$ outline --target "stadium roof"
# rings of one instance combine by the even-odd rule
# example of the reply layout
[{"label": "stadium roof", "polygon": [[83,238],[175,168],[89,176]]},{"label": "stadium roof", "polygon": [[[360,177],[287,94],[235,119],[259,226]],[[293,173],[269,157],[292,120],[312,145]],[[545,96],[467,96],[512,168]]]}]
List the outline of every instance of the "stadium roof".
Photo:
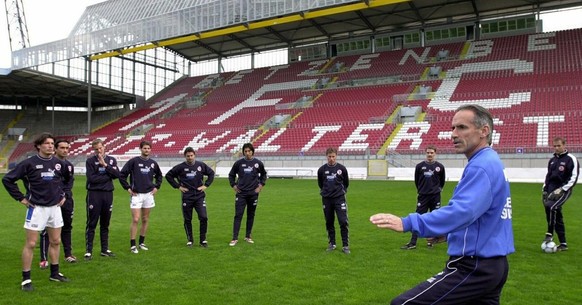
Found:
[{"label": "stadium roof", "polygon": [[580,0],[326,0],[190,0],[116,0],[95,4],[86,9],[67,39],[14,51],[12,66],[16,69],[35,66],[73,58],[88,57],[94,60],[127,54],[160,47],[172,50],[193,62],[277,49],[364,35],[378,34],[459,23],[477,22],[490,18],[520,14],[532,14],[562,8],[580,6]]},{"label": "stadium roof", "polygon": [[[337,3],[332,6],[321,6],[314,9],[301,9],[301,0],[288,9],[283,4],[289,0],[255,1],[253,9],[257,9],[257,2],[280,3],[288,12],[270,16],[266,13],[261,15],[270,17],[259,19],[253,19],[258,14],[236,15],[232,21],[222,12],[207,10],[208,14],[219,14],[216,28],[207,30],[202,26],[185,35],[164,38],[141,45],[120,50],[111,50],[92,56],[96,59],[124,54],[161,46],[172,50],[193,62],[222,58],[275,49],[348,38],[361,35],[372,35],[423,28],[449,25],[453,23],[472,23],[492,18],[522,14],[531,14],[581,5],[579,0],[506,0],[500,1],[480,0],[401,0],[328,1],[324,3]],[[218,1],[201,1],[210,8],[226,10],[238,8],[225,4],[217,5],[212,3]],[[179,28],[187,28],[187,25],[178,24]],[[116,19],[113,23],[119,24],[124,22]],[[220,0],[224,3],[237,1],[228,1]],[[168,0],[160,0],[166,4]]]},{"label": "stadium roof", "polygon": [[[39,104],[45,106],[53,105],[53,98],[55,106],[74,107],[87,107],[88,87],[86,83],[74,80],[32,70],[24,69],[22,70],[14,70],[7,74],[0,76],[0,104],[7,105],[35,105]],[[118,91],[97,86],[91,86],[91,101],[93,106],[108,106],[118,104],[129,104],[135,102],[135,96]]]},{"label": "stadium roof", "polygon": [[[250,23],[248,29],[238,30],[234,27],[231,32],[224,35],[212,35],[208,38],[201,38],[171,45],[172,39],[166,47],[193,61],[205,60],[240,55],[272,49],[292,47],[303,44],[350,38],[354,36],[378,34],[422,28],[441,26],[453,23],[463,23],[480,21],[491,18],[497,18],[510,15],[534,13],[579,5],[581,1],[525,0],[506,0],[500,1],[482,0],[414,0],[389,5],[385,5],[357,10],[362,4],[345,5],[312,12],[308,11],[278,19],[294,19],[298,21],[279,22],[275,19],[270,25],[253,29]],[[359,1],[372,3],[375,1]],[[229,31],[214,31],[220,33]]]}]

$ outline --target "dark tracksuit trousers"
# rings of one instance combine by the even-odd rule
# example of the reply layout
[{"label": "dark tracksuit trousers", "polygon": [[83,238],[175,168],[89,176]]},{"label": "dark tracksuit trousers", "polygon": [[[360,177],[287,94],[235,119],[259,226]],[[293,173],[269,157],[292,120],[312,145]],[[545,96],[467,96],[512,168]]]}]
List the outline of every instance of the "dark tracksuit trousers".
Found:
[{"label": "dark tracksuit trousers", "polygon": [[349,247],[349,233],[348,210],[347,203],[344,195],[338,197],[332,198],[326,197],[322,197],[323,209],[326,224],[326,228],[328,235],[328,240],[329,244],[335,245],[336,243],[335,224],[334,226],[335,219],[335,215],[337,215],[338,223],[339,223],[342,240],[342,247]]},{"label": "dark tracksuit trousers", "polygon": [[195,210],[198,216],[199,223],[199,231],[200,233],[199,238],[199,242],[205,241],[207,233],[208,220],[205,197],[201,197],[195,198],[183,199],[182,210],[183,217],[184,221],[184,227],[188,242],[194,242],[192,230],[192,222],[193,210]]},{"label": "dark tracksuit trousers", "polygon": [[546,214],[546,218],[548,226],[546,232],[553,235],[554,229],[559,238],[560,243],[567,243],[566,239],[565,226],[563,219],[562,211],[562,207],[572,194],[572,190],[570,189],[562,194],[562,196],[555,201],[546,200],[544,204]]},{"label": "dark tracksuit trousers", "polygon": [[482,258],[471,256],[456,257],[451,257],[447,262],[444,270],[392,300],[391,305],[408,304],[406,305],[434,304],[445,305],[450,304],[479,305],[500,305],[500,296],[502,288],[507,279],[509,267],[506,256],[502,256],[489,258]]},{"label": "dark tracksuit trousers", "polygon": [[[440,192],[435,194],[419,194],[417,198],[417,204],[416,213],[420,214],[424,214],[440,208],[441,196]],[[416,245],[418,237],[418,234],[413,232],[411,238],[410,243]]]},{"label": "dark tracksuit trousers", "polygon": [[235,212],[233,230],[233,240],[238,240],[238,237],[245,208],[247,209],[247,213],[246,228],[245,237],[250,239],[254,222],[255,214],[258,202],[259,193],[253,191],[249,193],[238,193],[235,198]]},{"label": "dark tracksuit trousers", "polygon": [[86,253],[92,253],[93,249],[93,242],[95,234],[95,230],[98,222],[100,223],[101,252],[105,252],[109,250],[108,243],[109,226],[112,213],[113,203],[113,191],[101,191],[87,190],[87,219],[85,235],[86,241]]}]

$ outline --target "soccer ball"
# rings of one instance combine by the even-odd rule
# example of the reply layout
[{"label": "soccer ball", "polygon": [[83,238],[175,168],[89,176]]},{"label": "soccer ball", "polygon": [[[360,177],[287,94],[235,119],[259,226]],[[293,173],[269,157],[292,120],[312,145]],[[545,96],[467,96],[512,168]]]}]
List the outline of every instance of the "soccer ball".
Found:
[{"label": "soccer ball", "polygon": [[557,244],[556,246],[555,242],[551,241],[547,242],[545,241],[541,244],[541,248],[543,252],[548,253],[555,253],[557,250]]}]

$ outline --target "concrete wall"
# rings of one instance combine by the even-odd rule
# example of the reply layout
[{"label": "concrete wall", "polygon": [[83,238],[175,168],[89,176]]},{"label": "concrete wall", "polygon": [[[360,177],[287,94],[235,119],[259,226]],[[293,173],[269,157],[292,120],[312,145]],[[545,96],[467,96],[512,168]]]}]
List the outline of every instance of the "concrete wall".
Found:
[{"label": "concrete wall", "polygon": [[[424,160],[425,156],[420,154],[418,155],[401,155],[394,161],[390,155],[385,159],[374,159],[385,161],[388,165],[388,172],[386,176],[378,177],[368,176],[368,160],[360,156],[349,156],[339,155],[337,161],[346,166],[352,179],[378,179],[408,181],[412,181],[414,176],[414,168],[416,164]],[[505,165],[507,178],[513,182],[543,183],[547,169],[547,163],[551,155],[547,154],[529,155],[522,155],[510,154],[500,156]],[[326,162],[325,156],[304,158],[297,157],[277,158],[263,158],[256,156],[263,161],[270,177],[308,178],[312,179],[316,178],[318,168]],[[438,155],[436,159],[446,167],[447,181],[458,181],[468,160],[462,155]],[[226,178],[235,160],[217,160],[215,170],[218,177]],[[173,166],[184,161],[178,158],[171,160],[157,160],[164,174]],[[77,174],[85,174],[84,164],[78,162],[75,168]],[[118,166],[123,167],[124,162],[119,162]],[[398,164],[397,167],[391,164]]]}]

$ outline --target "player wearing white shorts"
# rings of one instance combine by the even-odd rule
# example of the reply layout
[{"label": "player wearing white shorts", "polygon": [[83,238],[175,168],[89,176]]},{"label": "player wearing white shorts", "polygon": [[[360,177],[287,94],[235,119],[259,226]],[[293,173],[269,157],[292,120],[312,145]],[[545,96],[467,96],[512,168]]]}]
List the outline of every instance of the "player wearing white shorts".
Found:
[{"label": "player wearing white shorts", "polygon": [[155,202],[153,194],[149,193],[138,193],[134,195],[132,195],[131,199],[130,208],[133,209],[151,208],[155,207]]},{"label": "player wearing white shorts", "polygon": [[[74,212],[74,202],[72,190],[74,182],[74,165],[66,159],[68,156],[70,145],[69,141],[64,139],[57,139],[55,142],[55,157],[59,158],[66,164],[71,175],[71,178],[67,184],[63,184],[63,190],[65,194],[65,202],[61,207],[61,211],[63,222],[63,226],[61,229],[61,241],[64,252],[65,262],[74,263],[78,260],[76,258],[72,253],[72,227]],[[48,248],[50,243],[46,230],[41,231],[40,248],[40,265],[41,269],[48,268]]]},{"label": "player wearing white shorts", "polygon": [[26,216],[25,222],[23,227],[28,230],[38,231],[42,231],[46,228],[61,228],[63,225],[63,221],[62,214],[56,213],[60,210],[58,205],[50,206],[41,206],[39,205],[32,207],[29,206]]},{"label": "player wearing white shorts", "polygon": [[[148,226],[150,213],[155,204],[154,196],[161,186],[163,176],[157,162],[150,158],[151,148],[151,144],[147,141],[142,141],[140,144],[141,155],[133,158],[128,161],[121,170],[119,179],[122,186],[130,195],[130,205],[132,216],[132,221],[130,231],[130,251],[135,254],[139,253],[138,247],[142,250],[146,250],[150,249],[144,244]],[[141,219],[141,225],[139,242],[136,246],[136,238],[138,225]]]},{"label": "player wearing white shorts", "polygon": [[[60,208],[65,203],[65,194],[62,188],[63,184],[70,180],[71,176],[67,166],[59,159],[54,157],[54,137],[45,132],[34,141],[38,154],[19,163],[13,170],[6,174],[2,180],[4,187],[13,198],[26,206],[27,210],[24,227],[26,231],[26,242],[22,252],[22,278],[21,289],[25,291],[32,291],[31,268],[34,249],[40,232],[46,228],[49,236],[50,280],[58,282],[66,282],[70,280],[59,272],[60,237],[63,220]],[[22,193],[17,184],[17,180],[22,180],[26,190],[26,194]]]}]

